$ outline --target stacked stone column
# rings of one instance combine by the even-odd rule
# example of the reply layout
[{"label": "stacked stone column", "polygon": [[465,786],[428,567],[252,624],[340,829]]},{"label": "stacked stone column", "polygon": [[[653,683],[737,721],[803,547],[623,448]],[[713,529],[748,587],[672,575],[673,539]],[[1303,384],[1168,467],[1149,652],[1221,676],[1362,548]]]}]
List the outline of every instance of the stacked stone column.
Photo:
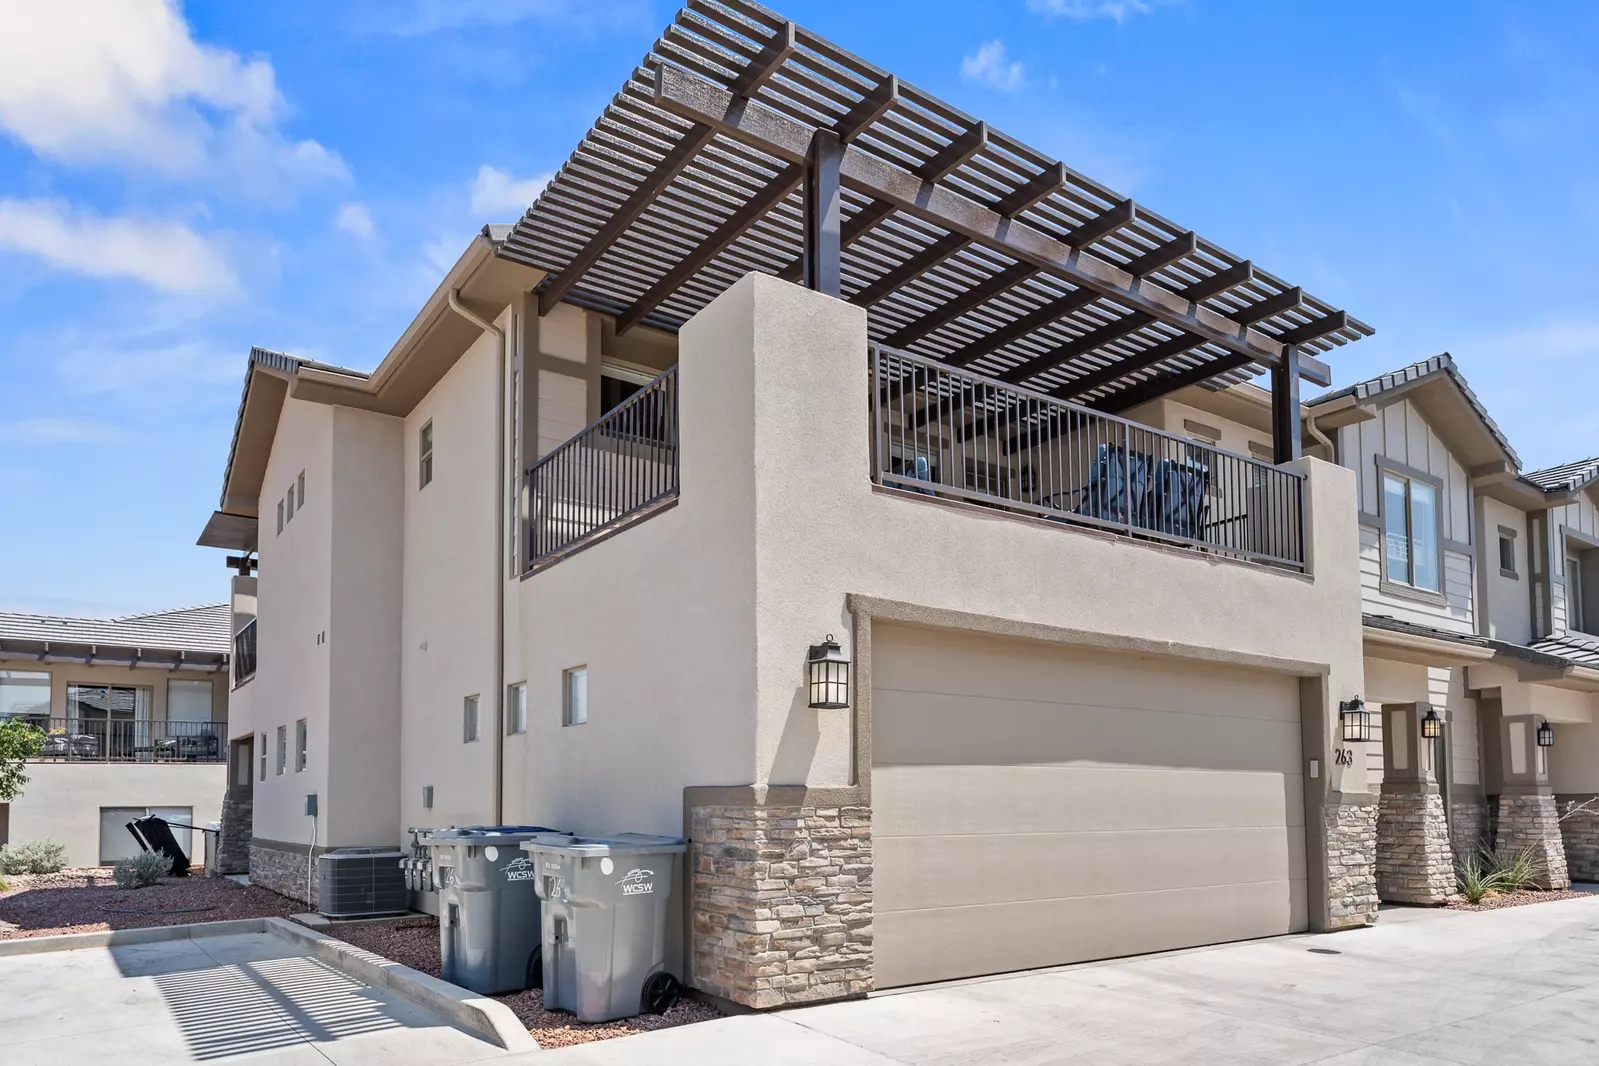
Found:
[{"label": "stacked stone column", "polygon": [[1425,737],[1423,723],[1432,707],[1424,703],[1382,705],[1384,777],[1378,808],[1375,878],[1379,897],[1384,901],[1437,906],[1449,900],[1455,893],[1454,851],[1450,836],[1450,828],[1437,777],[1438,746],[1435,740]]},{"label": "stacked stone column", "polygon": [[1549,780],[1547,749],[1536,746],[1536,735],[1546,719],[1536,714],[1502,716],[1499,726],[1499,741],[1502,754],[1502,786],[1499,799],[1496,832],[1496,851],[1501,856],[1515,856],[1527,850],[1541,867],[1536,883],[1539,888],[1561,890],[1570,886],[1566,851],[1557,804]]},{"label": "stacked stone column", "polygon": [[1324,810],[1324,826],[1326,834],[1329,931],[1361,927],[1376,923],[1378,910],[1378,896],[1374,870],[1374,860],[1377,844],[1377,805],[1374,797],[1364,794],[1343,794],[1330,799]]},{"label": "stacked stone column", "polygon": [[1559,822],[1569,877],[1573,880],[1588,882],[1599,881],[1599,797],[1592,795],[1556,796],[1557,809],[1563,820]]}]

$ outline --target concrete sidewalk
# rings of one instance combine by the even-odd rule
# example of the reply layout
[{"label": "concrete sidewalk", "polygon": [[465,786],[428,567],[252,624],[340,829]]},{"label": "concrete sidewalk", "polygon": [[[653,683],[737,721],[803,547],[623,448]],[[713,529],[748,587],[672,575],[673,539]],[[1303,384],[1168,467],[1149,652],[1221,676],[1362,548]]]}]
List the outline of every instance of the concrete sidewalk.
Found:
[{"label": "concrete sidewalk", "polygon": [[1588,1064],[1599,1062],[1599,899],[1580,899],[1481,913],[1416,913],[1366,930],[1264,941],[943,986],[847,1003],[732,1018],[596,1044],[498,1060],[548,1066],[691,1063],[701,1066],[904,1066],[1072,1064],[1230,1064],[1354,1066],[1446,1066],[1450,1064]]},{"label": "concrete sidewalk", "polygon": [[307,954],[290,940],[266,932],[0,957],[0,1061],[7,1066],[55,1066],[107,1061],[132,1066],[150,1063],[246,1061],[273,1066],[359,1066],[366,1063],[423,1062],[442,1066],[504,1056],[502,1049],[452,1027],[438,1017],[386,991],[370,988]]}]

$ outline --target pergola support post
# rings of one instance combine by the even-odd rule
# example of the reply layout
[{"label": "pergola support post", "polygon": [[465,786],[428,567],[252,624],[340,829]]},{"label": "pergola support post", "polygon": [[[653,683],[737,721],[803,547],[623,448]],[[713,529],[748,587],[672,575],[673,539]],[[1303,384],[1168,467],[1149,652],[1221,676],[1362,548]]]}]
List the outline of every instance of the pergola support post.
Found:
[{"label": "pergola support post", "polygon": [[1301,416],[1299,395],[1300,363],[1298,346],[1288,343],[1283,347],[1279,363],[1271,368],[1272,416],[1274,459],[1278,465],[1295,461],[1302,456]]},{"label": "pergola support post", "polygon": [[804,287],[836,297],[841,297],[842,203],[840,172],[844,149],[842,139],[832,130],[821,130],[813,137],[807,160],[804,184]]}]

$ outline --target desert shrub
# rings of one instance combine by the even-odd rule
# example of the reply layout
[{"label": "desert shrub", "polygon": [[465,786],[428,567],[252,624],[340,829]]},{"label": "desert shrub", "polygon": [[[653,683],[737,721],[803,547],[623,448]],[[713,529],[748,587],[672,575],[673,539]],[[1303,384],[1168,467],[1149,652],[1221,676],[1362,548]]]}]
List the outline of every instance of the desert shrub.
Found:
[{"label": "desert shrub", "polygon": [[0,845],[0,874],[47,874],[59,872],[66,866],[66,850],[64,845],[51,841],[34,841],[15,844]]},{"label": "desert shrub", "polygon": [[1543,874],[1543,864],[1531,847],[1512,854],[1499,854],[1485,847],[1457,863],[1457,886],[1468,903],[1477,904],[1489,895],[1534,887]]},{"label": "desert shrub", "polygon": [[163,877],[171,874],[171,860],[159,852],[141,852],[133,857],[120,860],[113,866],[113,880],[119,888],[135,889],[153,886]]}]

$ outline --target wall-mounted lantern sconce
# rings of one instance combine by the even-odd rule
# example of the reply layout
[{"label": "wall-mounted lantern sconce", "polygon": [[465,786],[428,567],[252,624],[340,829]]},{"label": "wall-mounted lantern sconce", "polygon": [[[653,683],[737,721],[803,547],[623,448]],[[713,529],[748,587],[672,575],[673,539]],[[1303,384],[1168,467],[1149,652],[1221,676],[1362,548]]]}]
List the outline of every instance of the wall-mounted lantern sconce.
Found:
[{"label": "wall-mounted lantern sconce", "polygon": [[1536,733],[1536,742],[1539,747],[1548,748],[1554,746],[1554,734],[1552,726],[1549,722],[1545,721],[1538,726]]},{"label": "wall-mounted lantern sconce", "polygon": [[1370,713],[1366,709],[1363,699],[1358,695],[1349,700],[1341,702],[1339,706],[1343,740],[1347,743],[1370,741],[1371,737]]},{"label": "wall-mounted lantern sconce", "polygon": [[807,665],[809,696],[808,707],[816,709],[839,709],[849,707],[849,683],[850,661],[843,656],[840,646],[829,633],[823,643],[810,646]]},{"label": "wall-mounted lantern sconce", "polygon": [[1430,740],[1437,739],[1442,735],[1443,723],[1435,708],[1430,708],[1420,723],[1423,737]]}]

